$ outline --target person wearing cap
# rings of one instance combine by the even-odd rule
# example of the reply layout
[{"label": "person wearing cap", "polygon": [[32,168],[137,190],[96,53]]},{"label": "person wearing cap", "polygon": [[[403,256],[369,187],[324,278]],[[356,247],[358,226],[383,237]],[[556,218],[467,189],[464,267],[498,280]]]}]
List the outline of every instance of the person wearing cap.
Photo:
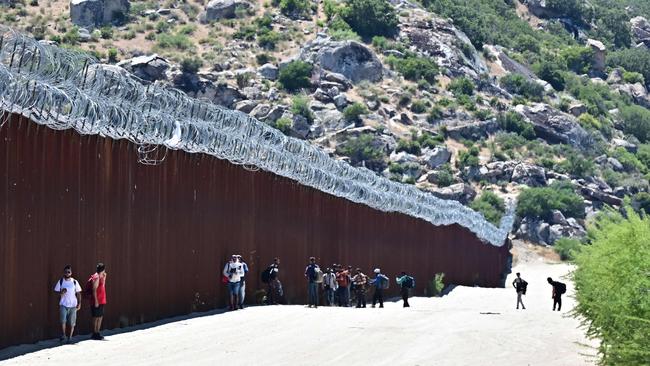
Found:
[{"label": "person wearing cap", "polygon": [[239,303],[239,298],[241,281],[241,277],[244,275],[243,266],[239,261],[237,255],[232,255],[230,260],[225,266],[222,274],[228,278],[228,286],[230,302],[229,307],[230,310],[237,310]]},{"label": "person wearing cap", "polygon": [[379,304],[379,308],[383,308],[383,291],[389,283],[389,278],[381,273],[381,270],[378,268],[374,269],[375,278],[370,280],[370,282],[375,288],[372,301],[372,307],[375,308],[377,301]]},{"label": "person wearing cap", "polygon": [[243,274],[241,277],[240,281],[239,302],[239,308],[242,309],[244,308],[245,292],[246,285],[245,281],[245,277],[249,270],[248,266],[247,265],[244,261],[242,256],[241,255],[237,255],[237,257],[243,268]]},{"label": "person wearing cap", "polygon": [[356,268],[356,273],[352,280],[355,286],[355,291],[356,299],[357,303],[356,308],[366,308],[366,292],[367,276],[362,272],[360,268]]},{"label": "person wearing cap", "polygon": [[334,298],[335,291],[338,289],[338,284],[336,280],[336,276],[331,268],[327,268],[325,273],[323,277],[323,287],[324,289],[326,306],[334,306],[335,303]]}]

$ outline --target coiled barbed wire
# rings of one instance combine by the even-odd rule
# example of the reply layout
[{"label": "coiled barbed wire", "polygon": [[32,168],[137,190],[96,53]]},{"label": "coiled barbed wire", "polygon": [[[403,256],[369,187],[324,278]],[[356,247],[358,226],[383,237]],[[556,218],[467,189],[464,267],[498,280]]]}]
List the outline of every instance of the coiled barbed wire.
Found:
[{"label": "coiled barbed wire", "polygon": [[448,225],[457,224],[468,229],[482,240],[495,246],[502,246],[514,222],[514,205],[510,204],[498,227],[490,223],[479,213],[455,201],[438,198],[413,186],[393,182],[365,168],[355,168],[344,162],[333,159],[320,149],[304,141],[288,137],[279,131],[245,114],[192,98],[177,90],[153,84],[146,85],[122,68],[101,64],[89,55],[41,43],[1,25],[0,28],[0,122],[10,113],[20,114],[35,122],[58,130],[71,128],[82,134],[98,135],[131,141],[139,146],[140,162],[147,164],[156,164],[163,160],[167,149],[182,150],[191,153],[205,153],[249,169],[262,169],[330,194],[386,212],[398,212],[423,219],[435,225]]}]

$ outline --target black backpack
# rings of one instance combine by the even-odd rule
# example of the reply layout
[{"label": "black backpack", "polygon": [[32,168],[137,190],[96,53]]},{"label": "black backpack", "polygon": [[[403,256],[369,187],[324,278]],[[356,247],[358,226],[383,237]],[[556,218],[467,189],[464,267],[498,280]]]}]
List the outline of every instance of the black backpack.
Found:
[{"label": "black backpack", "polygon": [[556,282],[556,290],[559,294],[563,294],[566,293],[567,289],[566,288],[566,284],[560,282]]},{"label": "black backpack", "polygon": [[261,273],[261,281],[268,284],[270,282],[271,278],[271,273],[273,269],[270,265],[268,268]]},{"label": "black backpack", "polygon": [[403,287],[408,288],[410,289],[415,287],[415,279],[411,276],[405,276],[408,277],[404,280]]}]

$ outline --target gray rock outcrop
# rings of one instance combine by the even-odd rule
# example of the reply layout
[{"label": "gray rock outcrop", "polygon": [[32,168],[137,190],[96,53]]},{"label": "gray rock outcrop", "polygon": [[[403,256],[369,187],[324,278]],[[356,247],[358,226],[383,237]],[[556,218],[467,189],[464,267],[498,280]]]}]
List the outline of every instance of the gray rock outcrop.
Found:
[{"label": "gray rock outcrop", "polygon": [[514,167],[511,179],[511,181],[527,185],[530,187],[539,187],[546,186],[547,182],[544,168],[526,163],[521,163]]},{"label": "gray rock outcrop", "polygon": [[72,0],[70,3],[70,17],[73,24],[84,27],[91,28],[97,27],[121,21],[127,17],[130,9],[130,4],[128,0]]},{"label": "gray rock outcrop", "polygon": [[382,79],[384,71],[381,63],[373,51],[361,43],[354,41],[334,41],[329,38],[324,38],[320,37],[308,42],[300,51],[299,58],[304,61],[307,61],[318,66],[324,70],[343,75],[347,79],[355,83],[365,80],[376,82]]},{"label": "gray rock outcrop", "polygon": [[236,12],[237,8],[241,8],[246,9],[250,7],[250,5],[248,2],[239,0],[211,0],[207,5],[205,11],[205,20],[209,22],[209,21],[213,21],[226,18],[233,18],[236,16]]},{"label": "gray rock outcrop", "polygon": [[532,123],[537,136],[545,140],[550,143],[560,143],[572,145],[581,149],[588,149],[593,143],[593,138],[587,131],[582,128],[574,116],[559,111],[545,104],[535,104],[531,106],[520,105],[516,106],[514,110],[525,118],[528,122]]},{"label": "gray rock outcrop", "polygon": [[475,198],[477,193],[471,185],[464,183],[458,183],[442,188],[436,188],[430,189],[431,193],[437,197],[444,199],[451,200],[455,200],[460,202],[464,204],[468,204],[470,202]]},{"label": "gray rock outcrop", "polygon": [[170,62],[154,53],[153,55],[141,56],[119,62],[118,66],[125,68],[141,79],[153,82],[153,81],[166,79],[166,73],[170,68]]}]

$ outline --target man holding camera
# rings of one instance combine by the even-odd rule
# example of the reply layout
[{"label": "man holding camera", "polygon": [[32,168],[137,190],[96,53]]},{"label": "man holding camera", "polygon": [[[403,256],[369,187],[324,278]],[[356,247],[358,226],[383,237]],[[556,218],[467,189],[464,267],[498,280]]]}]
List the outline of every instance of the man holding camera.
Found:
[{"label": "man holding camera", "polygon": [[[59,311],[62,328],[62,335],[60,338],[60,342],[71,341],[76,323],[77,312],[81,306],[81,299],[80,295],[82,291],[81,287],[77,281],[72,276],[71,265],[66,265],[64,268],[63,277],[55,284],[54,291],[59,293],[60,297],[59,306]],[[66,325],[70,324],[70,331],[68,336],[66,338]]]},{"label": "man holding camera", "polygon": [[230,296],[230,303],[229,310],[236,310],[240,307],[239,300],[241,281],[242,276],[244,276],[244,268],[237,255],[232,255],[230,260],[225,266],[222,274],[228,278],[228,288]]}]

